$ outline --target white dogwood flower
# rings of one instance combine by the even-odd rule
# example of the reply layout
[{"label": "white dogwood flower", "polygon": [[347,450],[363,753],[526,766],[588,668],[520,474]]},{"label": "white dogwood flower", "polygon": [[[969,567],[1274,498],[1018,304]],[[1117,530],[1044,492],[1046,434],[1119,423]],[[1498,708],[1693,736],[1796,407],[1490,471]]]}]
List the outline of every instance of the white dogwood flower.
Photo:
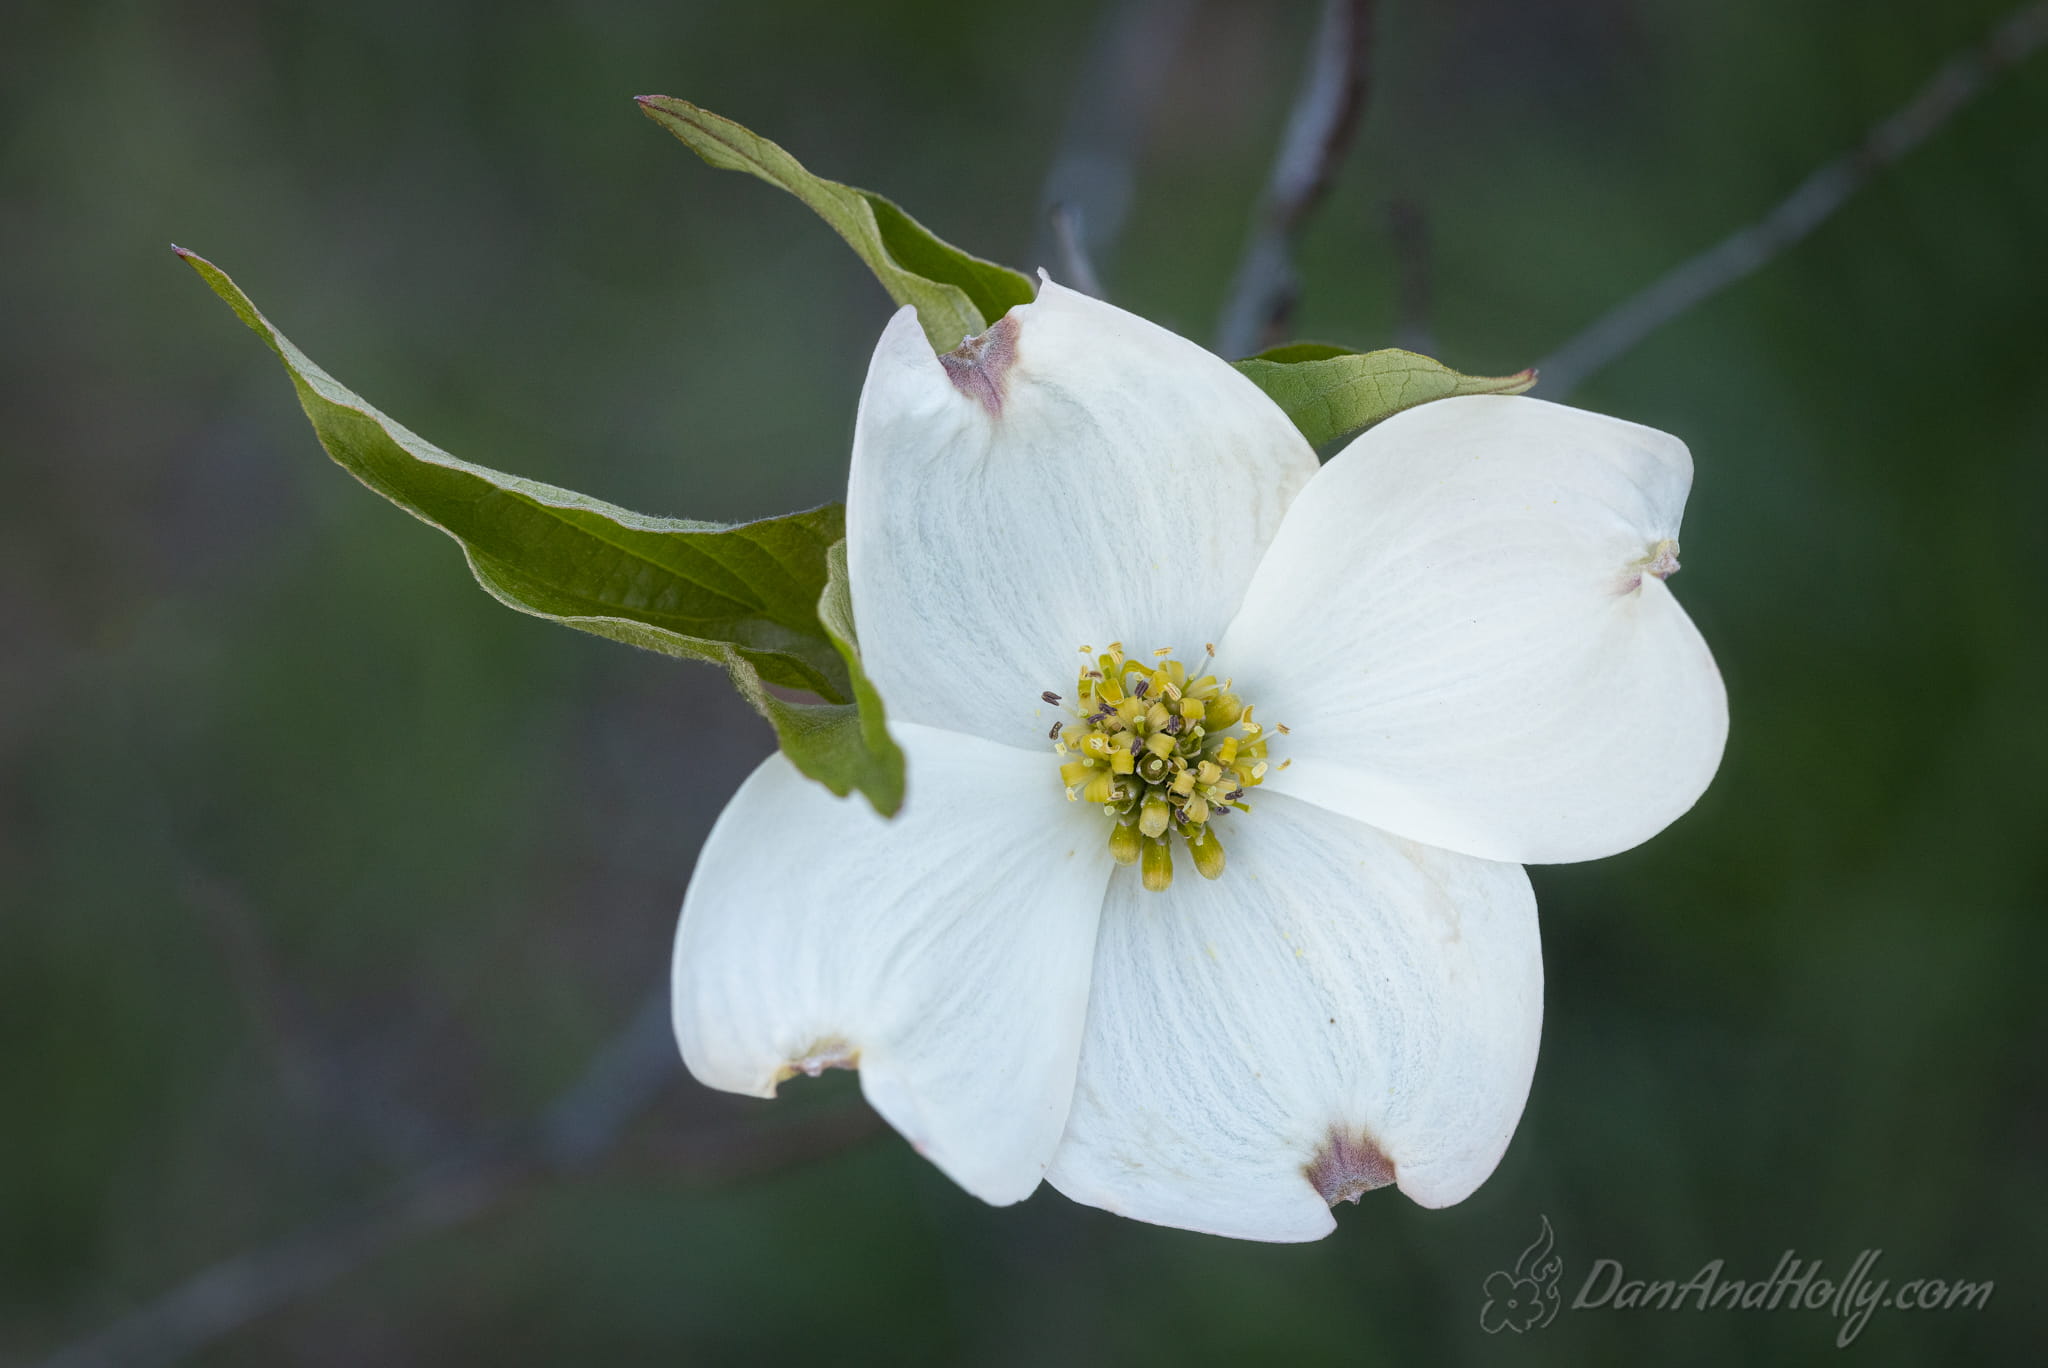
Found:
[{"label": "white dogwood flower", "polygon": [[1050,283],[959,351],[935,357],[907,307],[882,334],[860,402],[847,507],[848,562],[861,651],[908,761],[907,802],[892,822],[805,779],[778,753],[746,780],[711,832],[685,900],[674,960],[675,1025],[689,1070],[710,1086],[767,1097],[793,1073],[856,1066],[871,1105],[955,1181],[992,1204],[1018,1201],[1045,1179],[1073,1199],[1150,1222],[1266,1241],[1314,1239],[1333,1229],[1332,1203],[1391,1182],[1426,1207],[1459,1202],[1493,1171],[1521,1114],[1538,1050],[1543,970],[1526,864],[1586,860],[1634,847],[1690,808],[1716,771],[1726,734],[1726,695],[1709,650],[1668,589],[1692,464],[1683,443],[1656,430],[1524,397],[1445,398],[1388,418],[1322,466],[1287,416],[1216,355],[1135,316]]}]

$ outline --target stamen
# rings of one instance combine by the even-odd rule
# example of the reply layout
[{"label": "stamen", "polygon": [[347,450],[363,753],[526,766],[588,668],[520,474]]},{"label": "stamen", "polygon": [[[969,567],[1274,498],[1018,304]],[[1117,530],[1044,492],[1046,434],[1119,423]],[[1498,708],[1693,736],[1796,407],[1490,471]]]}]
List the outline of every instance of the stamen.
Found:
[{"label": "stamen", "polygon": [[1041,692],[1041,698],[1050,705],[1059,706],[1062,702],[1061,696],[1049,690]]},{"label": "stamen", "polygon": [[1142,843],[1142,881],[1145,888],[1155,892],[1165,891],[1170,885],[1172,880],[1172,857],[1170,845],[1165,840],[1149,840]]},{"label": "stamen", "polygon": [[1164,833],[1170,821],[1171,805],[1164,799],[1155,797],[1147,801],[1141,810],[1139,828],[1144,836],[1156,839]]}]

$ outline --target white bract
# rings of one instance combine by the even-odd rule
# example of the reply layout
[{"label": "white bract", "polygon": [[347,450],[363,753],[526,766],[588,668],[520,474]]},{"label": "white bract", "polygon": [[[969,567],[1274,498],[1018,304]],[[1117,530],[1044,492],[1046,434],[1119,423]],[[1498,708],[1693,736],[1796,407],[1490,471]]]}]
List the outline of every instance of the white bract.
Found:
[{"label": "white bract", "polygon": [[806,780],[778,753],[748,778],[714,827],[686,897],[674,959],[675,1024],[688,1068],[707,1085],[766,1097],[793,1073],[856,1066],[873,1107],[956,1182],[991,1203],[1017,1202],[1046,1179],[1073,1199],[1147,1221],[1257,1240],[1313,1240],[1333,1228],[1330,1204],[1391,1182],[1426,1207],[1461,1201],[1493,1171],[1523,1110],[1540,1038],[1542,973],[1534,901],[1521,864],[1593,859],[1643,842],[1693,805],[1717,768],[1726,733],[1725,693],[1708,649],[1668,589],[1692,467],[1684,444],[1656,430],[1523,397],[1453,397],[1408,410],[1372,428],[1324,466],[1273,402],[1216,356],[1137,317],[1050,283],[981,338],[939,358],[906,307],[882,335],[861,397],[846,515],[851,589],[862,651],[908,762],[907,802],[893,822]]}]

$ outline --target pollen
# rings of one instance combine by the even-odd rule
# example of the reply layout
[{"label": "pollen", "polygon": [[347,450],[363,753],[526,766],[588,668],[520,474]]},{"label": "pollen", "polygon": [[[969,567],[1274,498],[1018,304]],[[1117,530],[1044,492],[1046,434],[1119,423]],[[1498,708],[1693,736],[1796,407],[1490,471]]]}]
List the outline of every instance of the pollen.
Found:
[{"label": "pollen", "polygon": [[[1254,722],[1254,708],[1231,690],[1233,681],[1207,673],[1195,677],[1164,648],[1150,652],[1150,659],[1127,658],[1120,642],[1098,654],[1086,645],[1069,708],[1076,722],[1055,725],[1053,733],[1060,780],[1070,798],[1098,805],[1108,821],[1108,850],[1118,864],[1140,866],[1145,889],[1162,892],[1172,884],[1175,842],[1183,844],[1198,873],[1211,880],[1223,875],[1225,860],[1218,829],[1225,815],[1251,811],[1244,795],[1269,773],[1269,731],[1285,735],[1287,728]],[[1062,696],[1048,689],[1040,698],[1057,703]]]}]

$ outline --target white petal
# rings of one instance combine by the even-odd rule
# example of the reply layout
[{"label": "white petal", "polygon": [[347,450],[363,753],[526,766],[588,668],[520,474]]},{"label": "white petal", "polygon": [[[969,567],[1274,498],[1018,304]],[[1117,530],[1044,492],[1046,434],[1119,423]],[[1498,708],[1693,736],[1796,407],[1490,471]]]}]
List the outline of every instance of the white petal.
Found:
[{"label": "white petal", "polygon": [[1364,435],[1325,467],[1294,503],[1220,649],[1219,667],[1231,669],[1262,721],[1292,728],[1275,753],[1294,762],[1267,784],[1414,839],[1492,859],[1541,864],[1594,858],[1638,845],[1693,806],[1717,769],[1728,729],[1725,690],[1708,648],[1660,576],[1668,574],[1693,470],[1679,440],[1645,427],[1533,399],[1489,396],[1442,400],[1402,413]]},{"label": "white petal", "polygon": [[1533,897],[1523,870],[1410,843],[1302,802],[1265,796],[1224,826],[1228,868],[1212,883],[1183,868],[1165,893],[1146,893],[1128,869],[1113,877],[1103,916],[1076,1099],[1048,1180],[1073,1199],[1146,1221],[1242,1238],[1282,1241],[1317,1239],[1334,1227],[1329,1204],[1391,1180],[1423,1206],[1445,1206],[1468,1196],[1497,1165],[1524,1106],[1541,1026],[1541,964]]},{"label": "white petal", "polygon": [[992,1204],[1018,1201],[1036,1186],[1057,1143],[1069,1103],[1090,975],[1090,960],[1109,862],[1099,812],[1065,800],[1050,756],[912,725],[892,727],[909,763],[907,800],[896,820],[884,821],[858,796],[837,800],[776,753],[763,763],[732,798],[706,842],[684,902],[673,967],[675,1025],[685,1063],[707,1085],[765,1097],[794,1072],[857,1065],[869,1103],[955,1181]]},{"label": "white petal", "polygon": [[1226,626],[1289,501],[1317,470],[1313,453],[1285,416],[1257,388],[1213,354],[1134,315],[1047,282],[1035,303],[1018,307],[985,335],[977,361],[935,358],[911,310],[900,311],[881,338],[863,391],[854,445],[847,513],[850,580],[865,668],[898,718],[1035,746],[1053,716],[1035,713],[1041,691],[1069,692],[1079,663],[1076,647],[1121,641],[1133,655],[1164,647],[1198,655]]}]

